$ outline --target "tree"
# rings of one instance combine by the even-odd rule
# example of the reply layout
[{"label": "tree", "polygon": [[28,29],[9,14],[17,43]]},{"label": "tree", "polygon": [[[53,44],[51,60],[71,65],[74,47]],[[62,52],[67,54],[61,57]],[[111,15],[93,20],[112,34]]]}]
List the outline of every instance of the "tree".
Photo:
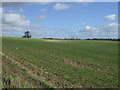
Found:
[{"label": "tree", "polygon": [[30,31],[26,31],[24,36],[22,37],[27,38],[31,38]]}]

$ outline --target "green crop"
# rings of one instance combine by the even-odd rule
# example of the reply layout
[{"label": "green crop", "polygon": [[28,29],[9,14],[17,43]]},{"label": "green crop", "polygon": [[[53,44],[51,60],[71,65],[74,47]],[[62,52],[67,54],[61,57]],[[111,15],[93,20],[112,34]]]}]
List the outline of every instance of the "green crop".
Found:
[{"label": "green crop", "polygon": [[[30,39],[23,38],[7,37],[3,37],[2,40],[2,49],[4,54],[9,57],[21,63],[28,68],[25,69],[34,72],[36,76],[35,76],[35,80],[39,79],[41,81],[52,87],[74,88],[76,87],[80,88],[81,87],[88,87],[86,88],[95,87],[105,87],[107,88],[118,87],[118,42],[116,41],[106,41],[86,40],[60,40]],[[30,67],[29,63],[30,64],[32,65]],[[30,75],[33,76],[34,76],[34,75]]]}]

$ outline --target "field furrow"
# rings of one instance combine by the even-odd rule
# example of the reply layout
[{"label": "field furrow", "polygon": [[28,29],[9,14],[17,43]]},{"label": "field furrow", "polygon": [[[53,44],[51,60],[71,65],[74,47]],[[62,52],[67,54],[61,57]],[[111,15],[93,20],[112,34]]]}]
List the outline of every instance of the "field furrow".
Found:
[{"label": "field furrow", "polygon": [[[33,86],[39,87],[43,86],[44,89],[44,87],[65,88],[75,88],[88,87],[86,88],[95,87],[118,87],[118,53],[117,51],[118,47],[118,43],[116,42],[108,41],[104,42],[98,41],[70,40],[59,40],[55,43],[53,39],[53,42],[39,39],[30,39],[16,38],[12,38],[4,37],[3,40],[3,52],[6,59],[7,57],[6,61],[10,62],[17,67],[16,72],[12,71],[9,70],[9,72],[16,74],[14,75],[18,75],[22,72],[18,73],[17,70],[18,70],[22,71],[23,75],[29,75],[26,77],[21,76],[21,79],[25,78],[29,78],[28,79],[24,79],[26,82],[30,80],[33,82]],[[4,68],[6,68],[5,65]]]}]

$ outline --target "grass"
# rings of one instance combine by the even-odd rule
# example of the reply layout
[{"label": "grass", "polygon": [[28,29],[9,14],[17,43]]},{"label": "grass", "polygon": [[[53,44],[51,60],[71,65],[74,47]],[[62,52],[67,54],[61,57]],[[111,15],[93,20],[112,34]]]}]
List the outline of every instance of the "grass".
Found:
[{"label": "grass", "polygon": [[21,71],[21,69],[11,62],[6,58],[4,58],[3,65],[3,76],[2,74],[3,87],[8,88],[20,88],[18,87],[27,88],[32,88],[30,87],[35,88],[34,84],[33,86],[32,83],[27,81],[28,80],[23,80],[26,78],[23,78],[22,73],[23,75],[26,74],[25,72]]},{"label": "grass", "polygon": [[[118,87],[118,42],[116,41],[101,41],[89,40],[91,41],[85,40],[53,40],[33,39],[20,38],[10,37],[3,37],[2,40],[3,41],[2,45],[3,53],[9,57],[14,59],[19,62],[25,65],[30,72],[33,68],[33,71],[38,74],[35,74],[36,78],[35,80],[39,80],[45,83],[50,86],[55,87],[59,87],[68,88],[73,87],[71,88],[79,87],[77,88],[84,87],[88,87],[86,88],[95,87],[105,87],[109,88],[114,87]],[[31,66],[28,65],[31,64]]]}]

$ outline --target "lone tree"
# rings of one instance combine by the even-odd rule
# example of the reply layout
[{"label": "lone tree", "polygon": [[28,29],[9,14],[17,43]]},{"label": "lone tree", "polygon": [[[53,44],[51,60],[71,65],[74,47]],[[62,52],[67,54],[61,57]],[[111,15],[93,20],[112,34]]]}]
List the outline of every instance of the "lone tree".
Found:
[{"label": "lone tree", "polygon": [[25,38],[31,38],[30,31],[26,31],[24,36],[22,37]]}]

